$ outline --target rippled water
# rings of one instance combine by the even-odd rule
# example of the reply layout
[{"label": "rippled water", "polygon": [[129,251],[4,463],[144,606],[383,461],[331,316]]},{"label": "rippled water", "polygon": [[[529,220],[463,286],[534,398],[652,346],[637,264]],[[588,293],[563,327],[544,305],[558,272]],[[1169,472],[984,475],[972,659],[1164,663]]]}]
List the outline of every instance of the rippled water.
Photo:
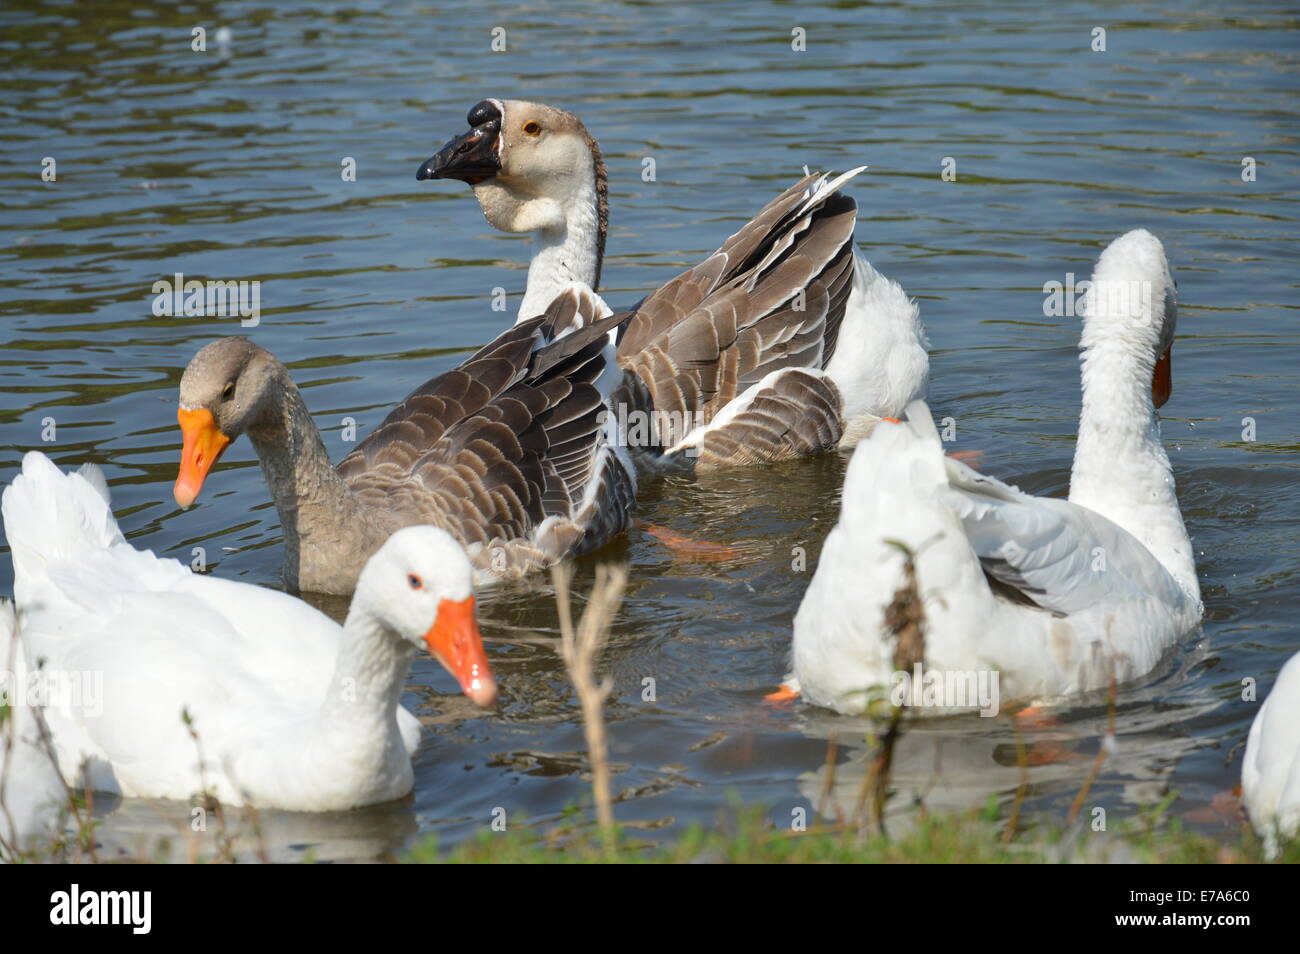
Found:
[{"label": "rippled water", "polygon": [[[276,516],[247,441],[232,447],[195,510],[179,512],[169,493],[180,451],[174,406],[180,371],[202,343],[237,330],[230,319],[152,317],[150,286],[163,277],[261,280],[263,317],[253,336],[289,364],[338,459],[345,416],[363,433],[409,390],[502,329],[490,290],[523,291],[528,242],[491,231],[463,185],[415,182],[416,166],[463,125],[466,108],[485,95],[539,99],[577,110],[602,144],[610,167],[612,218],[604,290],[612,304],[628,303],[704,255],[808,166],[871,166],[854,184],[863,251],[919,300],[933,345],[931,407],[958,422],[958,447],[983,450],[986,469],[1037,493],[1066,491],[1078,405],[1075,319],[1043,317],[1043,282],[1086,276],[1106,240],[1139,225],[1162,236],[1181,286],[1175,388],[1163,425],[1206,594],[1206,621],[1156,673],[1119,693],[1118,746],[1088,800],[1121,817],[1173,790],[1191,824],[1223,831],[1204,809],[1214,793],[1235,785],[1253,704],[1239,701],[1244,677],[1266,686],[1300,640],[1296,395],[1297,19],[1283,4],[1177,6],[1067,3],[968,4],[572,3],[547,5],[194,3],[153,13],[102,0],[93,4],[25,4],[2,12],[0,239],[0,480],[9,481],[23,451],[39,447],[67,466],[94,459],[107,469],[120,522],[134,544],[185,559],[203,545],[219,575],[272,585],[282,556]],[[730,792],[766,805],[779,824],[798,806],[849,804],[860,776],[861,724],[804,706],[775,710],[761,701],[783,675],[792,618],[810,574],[792,571],[792,547],[807,547],[810,567],[836,515],[844,461],[830,457],[762,471],[646,484],[641,517],[736,549],[718,562],[684,562],[641,530],[611,551],[632,563],[632,581],[606,662],[617,684],[609,709],[619,819],[664,831],[717,818]],[[555,614],[546,577],[486,598],[484,628],[503,688],[498,710],[475,713],[431,660],[416,662],[407,699],[429,723],[411,799],[358,813],[262,819],[278,857],[354,858],[392,855],[423,831],[449,844],[487,826],[498,806],[513,820],[547,821],[587,797],[581,729],[555,647]],[[899,756],[897,813],[1010,798],[1020,779],[1008,720],[950,719],[910,733]],[[1105,724],[1105,701],[1091,699],[1031,732],[1030,812],[1061,819],[1086,776]],[[137,848],[176,831],[187,814],[172,804],[111,805],[106,832]],[[839,740],[834,784],[826,785],[827,738]],[[191,27],[207,27],[209,52],[191,52]],[[57,183],[40,181],[43,156],[57,159]],[[1241,181],[1242,157],[1258,160],[1257,182]],[[489,50],[494,26],[506,28],[507,52]],[[957,181],[940,180],[942,157],[957,159]],[[358,181],[341,181],[340,161],[356,158]],[[1095,26],[1107,28],[1107,52],[1090,50]],[[791,51],[792,28],[807,30],[807,52]],[[641,181],[643,157],[656,158],[657,182]],[[57,423],[57,441],[42,442],[43,419]],[[655,679],[657,701],[642,701],[643,679]],[[1257,440],[1243,441],[1244,417],[1256,421]]]}]

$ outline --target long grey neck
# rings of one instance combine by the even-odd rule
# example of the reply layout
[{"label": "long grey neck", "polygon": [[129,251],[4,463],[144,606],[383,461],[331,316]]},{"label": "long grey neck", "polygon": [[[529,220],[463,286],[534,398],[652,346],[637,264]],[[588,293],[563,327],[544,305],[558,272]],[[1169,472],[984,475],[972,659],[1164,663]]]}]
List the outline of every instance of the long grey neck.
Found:
[{"label": "long grey neck", "polygon": [[365,509],[334,469],[317,428],[297,388],[284,369],[279,368],[278,382],[281,395],[278,411],[247,431],[254,444],[285,535],[285,579],[290,588],[320,589],[303,576],[304,551],[325,552],[334,549],[336,543],[349,542],[349,549],[355,549],[357,529],[366,527]]},{"label": "long grey neck", "polygon": [[564,226],[533,231],[533,256],[530,264],[527,287],[517,320],[523,321],[542,314],[561,290],[575,282],[586,284],[595,292],[599,286],[608,225],[607,174],[599,148],[594,139],[587,138],[592,157],[591,175],[582,178],[564,210]]}]

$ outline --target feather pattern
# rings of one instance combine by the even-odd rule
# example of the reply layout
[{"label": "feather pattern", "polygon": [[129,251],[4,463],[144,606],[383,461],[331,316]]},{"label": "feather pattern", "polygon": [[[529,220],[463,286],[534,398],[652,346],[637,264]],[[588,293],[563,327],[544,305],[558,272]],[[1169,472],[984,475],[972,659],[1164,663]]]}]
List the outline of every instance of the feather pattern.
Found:
[{"label": "feather pattern", "polygon": [[[682,465],[696,469],[765,462],[857,443],[881,417],[898,415],[910,401],[923,397],[928,383],[928,347],[915,306],[897,285],[879,275],[852,249],[857,204],[841,190],[864,166],[833,177],[808,173],[770,202],[708,258],[644,297],[619,333],[617,356],[625,377],[612,393],[611,410],[626,425],[619,437],[642,464],[654,469]],[[474,142],[490,144],[495,171],[463,158],[465,136],[453,140],[421,168],[418,178],[461,178],[470,183],[488,222],[502,231],[532,234],[535,247],[519,319],[524,320],[558,288],[575,281],[597,288],[607,229],[608,203],[599,147],[576,115],[540,103],[490,99],[469,111]],[[699,429],[715,425],[733,430],[705,439]],[[839,407],[837,423],[826,424],[826,405]],[[775,373],[799,371],[779,386]],[[825,373],[814,386],[808,373]],[[800,393],[814,402],[801,405]]]},{"label": "feather pattern", "polygon": [[626,528],[635,492],[634,478],[605,447],[606,402],[596,384],[606,369],[607,336],[627,315],[598,321],[601,304],[591,292],[575,287],[559,295],[545,314],[512,327],[457,368],[418,387],[337,467],[340,476],[357,497],[371,506],[401,512],[403,519],[442,527],[465,546],[477,569],[511,575],[526,572],[575,552],[592,550]]},{"label": "feather pattern", "polygon": [[427,523],[446,531],[467,550],[480,580],[519,575],[599,546],[627,526],[635,493],[634,472],[625,452],[611,446],[608,397],[619,379],[611,341],[627,315],[610,316],[599,298],[582,286],[561,290],[545,313],[512,326],[457,367],[417,387],[334,468],[289,371],[272,356],[243,338],[220,339],[201,350],[188,366],[181,384],[182,408],[208,410],[216,430],[228,440],[246,432],[255,445],[285,533],[285,579],[292,589],[349,594],[365,561],[400,527]]},{"label": "feather pattern", "polygon": [[[638,378],[642,387],[625,387],[620,396],[632,407],[667,423],[661,434],[662,445],[675,446],[697,427],[706,426],[746,391],[782,369],[823,369],[831,357],[853,281],[852,233],[857,208],[851,198],[828,189],[811,204],[808,195],[820,179],[811,175],[785,191],[703,262],[654,291],[638,306],[619,344],[619,363]],[[695,466],[719,466],[732,462],[782,459],[790,447],[779,440],[754,446],[749,455],[702,454]],[[744,425],[753,433],[761,432],[777,410],[768,404],[775,392],[753,409],[760,416]],[[790,422],[799,407],[788,395],[778,416]],[[808,389],[806,378],[795,378],[789,392]],[[817,391],[828,392],[835,387],[828,378]],[[735,442],[744,431],[738,430],[723,443]],[[765,456],[762,449],[769,446],[775,456]]]},{"label": "feather pattern", "polygon": [[[863,711],[874,689],[893,687],[894,651],[883,616],[899,584],[903,556],[893,542],[903,543],[913,552],[927,616],[924,667],[947,673],[999,672],[1001,699],[1033,702],[1106,687],[1112,677],[1122,683],[1152,670],[1176,639],[1196,625],[1201,604],[1132,533],[1096,512],[1067,501],[1031,496],[946,458],[926,405],[916,402],[902,424],[882,424],[856,452],[845,479],[844,512],[828,540],[794,623],[795,679],[809,701],[845,711]],[[945,707],[926,708],[921,714],[943,714]]]}]

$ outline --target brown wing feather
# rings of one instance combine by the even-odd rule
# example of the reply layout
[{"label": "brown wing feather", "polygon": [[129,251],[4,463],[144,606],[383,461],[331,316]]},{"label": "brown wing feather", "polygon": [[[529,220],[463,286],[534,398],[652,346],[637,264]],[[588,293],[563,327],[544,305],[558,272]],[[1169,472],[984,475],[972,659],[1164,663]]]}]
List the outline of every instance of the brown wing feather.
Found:
[{"label": "brown wing feather", "polygon": [[573,333],[548,344],[553,335],[572,326],[575,312],[593,325],[596,305],[577,290],[560,295],[546,314],[515,326],[454,370],[425,383],[390,413],[384,422],[339,464],[339,471],[357,496],[374,507],[399,513],[403,518],[442,526],[466,546],[508,544],[519,548],[512,556],[526,563],[555,554],[526,542],[551,515],[563,518],[551,533],[558,553],[581,546],[598,534],[600,543],[626,526],[632,496],[615,487],[619,495],[597,527],[576,522],[593,516],[582,492],[606,463],[602,455],[605,405],[595,383],[606,367],[604,335]]},{"label": "brown wing feather", "polygon": [[410,467],[423,452],[439,440],[450,426],[481,409],[525,374],[530,356],[544,319],[540,317],[512,327],[454,369],[431,379],[417,388],[385,417],[384,421],[338,464],[337,471],[348,481],[386,463],[396,463]]},{"label": "brown wing feather", "polygon": [[654,411],[661,425],[659,449],[675,442],[693,427],[707,423],[726,404],[774,370],[799,367],[824,368],[832,355],[852,285],[853,265],[852,236],[857,206],[850,197],[835,191],[808,209],[804,193],[815,177],[807,177],[776,198],[710,258],[649,295],[628,321],[619,348],[619,362],[631,375],[615,398],[633,410]]},{"label": "brown wing feather", "polygon": [[760,390],[746,409],[722,426],[707,432],[696,449],[695,466],[697,470],[788,460],[828,450],[836,446],[842,435],[842,404],[838,389],[827,376],[802,369],[791,369],[777,377],[772,384]]}]

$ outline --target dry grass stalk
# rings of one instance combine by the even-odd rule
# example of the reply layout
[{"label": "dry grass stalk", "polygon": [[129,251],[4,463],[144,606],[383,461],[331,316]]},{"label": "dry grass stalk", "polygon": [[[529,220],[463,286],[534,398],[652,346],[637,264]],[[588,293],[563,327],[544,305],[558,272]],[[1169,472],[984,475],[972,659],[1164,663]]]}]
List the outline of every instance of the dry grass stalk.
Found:
[{"label": "dry grass stalk", "polygon": [[[5,798],[16,739],[14,729],[16,721],[12,708],[6,704],[0,711],[0,734],[2,738],[0,757],[0,813],[3,817],[4,825],[3,830],[16,836],[17,825]],[[18,860],[20,853],[17,845],[10,845],[4,837],[0,834],[0,862],[12,863]],[[18,642],[16,636],[9,641],[8,654],[4,669],[7,674],[17,672],[16,658]],[[0,605],[0,612],[8,612],[8,608]]]},{"label": "dry grass stalk", "polygon": [[[896,639],[893,663],[896,671],[911,673],[924,659],[926,618],[916,570],[916,553],[903,542],[885,541],[903,552],[903,582],[884,611],[885,630]],[[889,724],[876,756],[866,775],[855,813],[860,820],[860,832],[865,833],[867,826],[884,835],[884,808],[889,788],[894,750],[900,736],[904,706],[892,706]]]},{"label": "dry grass stalk", "polygon": [[[15,840],[12,844],[0,836],[0,863],[47,861],[67,861],[71,850],[74,860],[98,863],[92,793],[88,785],[79,793],[68,784],[63,775],[50,731],[41,709],[34,707],[28,710],[37,737],[36,743],[42,755],[50,761],[64,794],[60,807],[64,823],[69,817],[75,824],[75,837],[69,838],[66,833],[50,837],[44,846],[26,850]],[[6,821],[7,831],[17,836],[16,824],[5,798],[15,748],[18,743],[16,735],[17,714],[12,705],[7,705],[0,718],[0,732],[3,736],[3,770],[0,774],[0,810]],[[11,610],[8,601],[0,601],[0,612],[15,612],[13,637],[9,640],[6,672],[16,672],[22,634],[15,610]],[[36,670],[43,668],[44,660],[37,660]]]},{"label": "dry grass stalk", "polygon": [[[53,834],[31,850],[24,849],[16,841],[12,843],[0,836],[0,863],[36,862],[43,861],[66,863],[71,859],[80,862],[98,863],[94,811],[93,792],[87,784],[80,793],[63,779],[48,727],[39,708],[31,711],[37,734],[37,743],[43,756],[49,759],[59,779],[64,795],[59,807],[61,825],[72,819],[74,834]],[[16,740],[14,734],[14,714],[11,709],[4,720],[4,781],[0,783],[0,810],[4,814],[9,832],[16,833],[16,825],[4,798],[8,772]]]},{"label": "dry grass stalk", "polygon": [[822,788],[820,804],[816,807],[819,815],[824,818],[828,813],[828,806],[833,807],[836,814],[837,823],[842,826],[845,820],[837,800],[833,800],[833,796],[837,770],[837,753],[838,747],[836,734],[833,730],[828,737],[825,764],[825,781]]},{"label": "dry grass stalk", "polygon": [[595,662],[607,640],[609,630],[621,604],[628,574],[626,566],[601,564],[597,567],[595,580],[585,611],[575,631],[570,601],[572,570],[570,564],[560,564],[552,567],[561,634],[561,653],[581,705],[584,732],[592,773],[592,787],[598,822],[607,850],[613,850],[614,822],[603,708],[614,685],[608,676],[598,684],[595,675]]},{"label": "dry grass stalk", "polygon": [[1020,810],[1029,786],[1028,759],[1028,753],[1019,724],[1013,715],[1012,720],[1013,732],[1015,739],[1019,780],[1006,826],[1003,832],[1003,843],[1008,844],[1012,841],[1018,831]]},{"label": "dry grass stalk", "polygon": [[1073,824],[1078,815],[1089,792],[1099,775],[1111,742],[1115,737],[1117,711],[1117,681],[1112,667],[1109,683],[1108,698],[1107,730],[1084,784],[1072,805],[1066,819],[1067,826]]},{"label": "dry grass stalk", "polygon": [[[238,834],[228,823],[225,807],[216,795],[209,790],[202,744],[189,709],[183,709],[181,717],[183,723],[195,746],[201,790],[197,795],[197,807],[204,813],[204,826],[202,830],[206,832],[206,816],[215,815],[218,825],[214,838],[216,853],[211,862],[234,864],[238,862],[237,842]],[[270,860],[260,823],[260,817],[254,805],[246,797],[244,816],[250,827],[258,860],[263,864],[269,864]],[[190,863],[199,862],[199,842],[190,831],[187,835],[187,847]]]}]

